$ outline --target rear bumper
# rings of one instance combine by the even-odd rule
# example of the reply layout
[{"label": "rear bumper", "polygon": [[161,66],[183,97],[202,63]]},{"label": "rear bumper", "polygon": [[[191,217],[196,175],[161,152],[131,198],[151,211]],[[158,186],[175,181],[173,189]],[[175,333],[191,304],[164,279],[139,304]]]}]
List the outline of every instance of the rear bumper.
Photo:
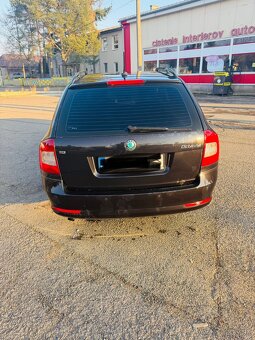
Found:
[{"label": "rear bumper", "polygon": [[[147,191],[136,193],[120,194],[66,194],[60,180],[51,179],[42,175],[43,184],[53,207],[60,208],[60,211],[53,210],[57,213],[64,216],[79,218],[96,218],[119,217],[128,217],[167,214],[188,211],[202,207],[210,203],[207,199],[212,197],[212,193],[217,179],[217,166],[214,166],[213,168],[201,171],[199,183],[197,186],[188,188],[164,188],[153,191],[151,189]],[[185,207],[185,204],[202,201],[206,200],[204,204],[195,206]],[[75,210],[75,214],[62,211],[64,210]]]}]

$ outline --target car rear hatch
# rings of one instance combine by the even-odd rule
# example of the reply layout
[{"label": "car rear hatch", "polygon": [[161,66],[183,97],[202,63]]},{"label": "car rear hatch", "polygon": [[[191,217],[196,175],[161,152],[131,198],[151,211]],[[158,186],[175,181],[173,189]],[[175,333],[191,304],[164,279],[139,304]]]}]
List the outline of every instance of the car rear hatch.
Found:
[{"label": "car rear hatch", "polygon": [[57,157],[65,189],[69,192],[93,191],[93,192],[146,189],[159,187],[195,185],[200,170],[204,141],[202,125],[194,104],[182,83],[174,82],[126,82],[124,86],[121,82],[86,86],[75,86],[69,89],[62,106],[55,141]]}]

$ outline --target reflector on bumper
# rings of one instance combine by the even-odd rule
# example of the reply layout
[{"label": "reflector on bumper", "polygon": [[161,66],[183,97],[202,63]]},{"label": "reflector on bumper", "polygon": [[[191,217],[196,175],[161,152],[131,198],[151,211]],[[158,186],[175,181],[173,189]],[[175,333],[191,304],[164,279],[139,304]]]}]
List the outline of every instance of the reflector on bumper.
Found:
[{"label": "reflector on bumper", "polygon": [[209,203],[211,200],[210,196],[209,198],[203,199],[205,200],[189,203],[187,203],[183,205],[186,208],[190,208],[199,206]]},{"label": "reflector on bumper", "polygon": [[60,213],[71,214],[75,215],[79,215],[81,214],[81,210],[75,210],[65,209],[54,207],[52,207],[53,210]]}]

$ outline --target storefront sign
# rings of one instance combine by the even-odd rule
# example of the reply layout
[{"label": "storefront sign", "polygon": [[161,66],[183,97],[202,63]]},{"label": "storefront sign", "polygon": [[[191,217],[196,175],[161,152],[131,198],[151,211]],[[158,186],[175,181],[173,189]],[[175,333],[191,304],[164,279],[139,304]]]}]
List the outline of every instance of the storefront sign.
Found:
[{"label": "storefront sign", "polygon": [[206,40],[214,40],[222,38],[224,31],[214,31],[216,32],[205,33],[201,32],[203,33],[196,35],[183,36],[183,42],[184,44],[187,43],[189,44],[190,43],[200,42]]},{"label": "storefront sign", "polygon": [[235,28],[231,30],[231,36],[236,36],[245,35],[254,34],[255,32],[255,26],[245,26],[241,28]]},{"label": "storefront sign", "polygon": [[152,46],[155,47],[165,46],[174,45],[178,44],[178,39],[173,37],[170,39],[165,39],[157,40],[153,41]]},{"label": "storefront sign", "polygon": [[[215,40],[223,38],[224,32],[224,30],[220,30],[222,31],[217,31],[205,33],[203,32],[199,34],[195,35],[194,34],[186,35],[188,36],[183,35],[182,43],[185,44],[195,43],[205,41],[211,40]],[[246,26],[238,28],[233,28],[230,33],[232,37],[255,34],[255,26],[247,26],[246,24]],[[171,37],[173,38],[170,39],[166,39],[156,40],[152,42],[152,46],[155,47],[174,45],[178,44],[178,38]]]}]

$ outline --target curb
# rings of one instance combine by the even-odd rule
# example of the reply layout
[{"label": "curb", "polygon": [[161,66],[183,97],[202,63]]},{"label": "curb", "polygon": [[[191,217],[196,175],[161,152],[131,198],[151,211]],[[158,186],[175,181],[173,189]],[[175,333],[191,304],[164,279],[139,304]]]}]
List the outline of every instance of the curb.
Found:
[{"label": "curb", "polygon": [[36,95],[37,93],[37,91],[35,90],[29,90],[25,91],[8,91],[0,92],[0,97],[16,96],[23,95]]},{"label": "curb", "polygon": [[5,93],[0,93],[0,97],[8,97],[17,96],[24,95],[24,96],[36,94],[36,92],[7,92]]},{"label": "curb", "polygon": [[12,95],[16,95],[35,94],[40,94],[44,93],[46,94],[50,94],[53,92],[59,92],[60,94],[64,91],[65,87],[49,87],[43,86],[45,87],[40,87],[32,86],[34,87],[26,88],[13,88],[5,89],[0,87],[0,98],[1,96]]},{"label": "curb", "polygon": [[236,129],[251,130],[255,130],[255,122],[253,121],[245,121],[235,120],[217,119],[210,119],[206,118],[210,125],[211,124],[218,127],[230,129]]}]

